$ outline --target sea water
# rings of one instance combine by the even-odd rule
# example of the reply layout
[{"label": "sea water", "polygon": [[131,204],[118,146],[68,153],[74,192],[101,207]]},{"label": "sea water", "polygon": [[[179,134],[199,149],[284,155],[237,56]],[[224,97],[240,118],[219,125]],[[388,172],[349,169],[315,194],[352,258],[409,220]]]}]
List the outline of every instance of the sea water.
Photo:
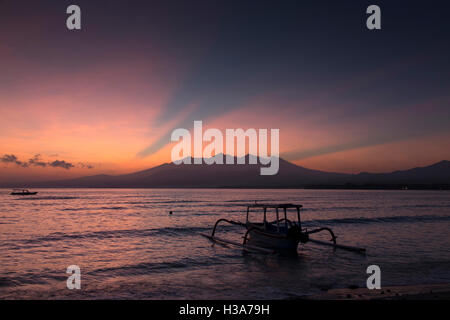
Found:
[{"label": "sea water", "polygon": [[[365,287],[368,276],[366,272],[368,265],[379,265],[381,272],[381,286],[422,284],[450,282],[450,191],[393,191],[325,190],[178,189],[36,189],[39,193],[34,196],[10,196],[10,190],[0,189],[0,299],[99,299],[110,298],[133,299],[284,299],[319,293],[332,288]],[[364,255],[310,243],[300,245],[296,256],[282,256],[243,252],[240,248],[214,245],[200,234],[210,232],[216,220],[220,218],[245,221],[246,205],[256,201],[260,203],[299,203],[304,206],[302,212],[303,227],[310,229],[320,226],[331,227],[338,237],[338,243],[365,247],[368,253]],[[67,266],[79,265],[81,273],[81,289],[68,290],[67,285]],[[217,235],[240,242],[244,233],[240,226],[224,226],[218,228]],[[263,218],[261,214],[252,213],[250,217],[256,221]],[[328,234],[314,236],[322,240],[329,240]]]}]

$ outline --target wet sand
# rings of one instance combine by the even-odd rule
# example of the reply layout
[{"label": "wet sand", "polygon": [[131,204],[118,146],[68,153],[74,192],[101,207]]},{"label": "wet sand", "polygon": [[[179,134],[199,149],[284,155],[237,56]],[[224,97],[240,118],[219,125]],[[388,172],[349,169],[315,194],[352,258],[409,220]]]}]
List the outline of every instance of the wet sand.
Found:
[{"label": "wet sand", "polygon": [[306,297],[306,299],[319,300],[450,300],[450,283],[445,283],[441,284],[420,285],[402,286],[395,286],[383,287],[379,289],[370,290],[366,288],[356,288],[332,289],[320,294]]}]

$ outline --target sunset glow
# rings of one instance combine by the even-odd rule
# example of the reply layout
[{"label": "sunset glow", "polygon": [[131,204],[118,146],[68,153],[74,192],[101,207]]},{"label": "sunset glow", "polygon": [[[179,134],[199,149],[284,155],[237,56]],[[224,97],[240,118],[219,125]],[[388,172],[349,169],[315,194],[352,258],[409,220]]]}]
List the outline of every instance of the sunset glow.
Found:
[{"label": "sunset glow", "polygon": [[[448,67],[448,60],[443,53],[427,48],[402,54],[383,55],[374,66],[369,63],[381,41],[394,47],[396,30],[389,35],[371,36],[342,30],[341,42],[348,45],[354,36],[360,39],[361,51],[356,62],[348,56],[329,61],[326,52],[332,49],[338,53],[340,49],[328,41],[315,45],[320,54],[313,57],[308,49],[292,54],[302,44],[282,37],[278,40],[282,50],[256,55],[265,45],[263,40],[246,41],[254,34],[267,32],[259,16],[249,23],[247,31],[236,36],[228,21],[233,8],[208,6],[208,16],[193,9],[187,15],[211,24],[208,30],[191,26],[182,38],[170,26],[183,25],[184,20],[168,7],[161,5],[137,12],[133,22],[119,27],[114,38],[109,31],[110,19],[123,13],[115,4],[101,9],[88,2],[82,3],[89,14],[85,20],[86,28],[77,33],[60,28],[58,6],[27,4],[26,12],[15,2],[7,1],[2,5],[0,28],[5,31],[0,34],[0,157],[0,179],[43,178],[49,179],[99,174],[120,174],[148,168],[170,161],[170,131],[181,126],[192,130],[193,120],[202,120],[206,126],[218,128],[280,128],[280,156],[301,166],[322,170],[352,173],[363,171],[380,172],[431,164],[450,157],[450,110],[449,83],[436,72],[435,66]],[[69,168],[46,166],[22,166],[6,160],[5,155],[13,155],[24,163],[37,155],[47,162],[64,161],[74,166]],[[326,40],[335,36],[332,30],[323,28],[315,33]],[[314,21],[298,20],[298,29]],[[281,26],[272,32],[292,32]],[[164,14],[172,25],[156,17]],[[146,25],[150,31],[143,32],[141,25]],[[422,72],[421,77],[415,77],[416,69]],[[442,46],[438,40],[433,46]],[[238,45],[240,50],[230,51]]]}]

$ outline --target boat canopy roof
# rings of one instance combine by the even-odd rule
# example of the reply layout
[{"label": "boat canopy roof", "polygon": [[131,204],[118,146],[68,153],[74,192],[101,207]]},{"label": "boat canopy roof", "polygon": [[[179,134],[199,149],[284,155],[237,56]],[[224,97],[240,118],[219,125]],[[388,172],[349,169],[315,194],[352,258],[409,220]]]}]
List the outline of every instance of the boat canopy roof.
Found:
[{"label": "boat canopy roof", "polygon": [[298,204],[292,204],[288,203],[280,204],[262,204],[254,203],[256,204],[248,205],[248,208],[261,208],[265,209],[270,208],[281,208],[283,209],[294,208],[298,209],[302,207],[302,205]]}]

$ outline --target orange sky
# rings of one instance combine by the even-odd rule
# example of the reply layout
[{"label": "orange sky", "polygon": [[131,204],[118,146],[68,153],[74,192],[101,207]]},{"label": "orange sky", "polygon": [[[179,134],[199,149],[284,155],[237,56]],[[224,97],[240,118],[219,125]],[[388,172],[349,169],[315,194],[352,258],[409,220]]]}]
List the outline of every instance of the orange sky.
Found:
[{"label": "orange sky", "polygon": [[[117,96],[98,96],[88,85],[81,102],[69,96],[59,96],[32,98],[18,97],[9,101],[8,105],[15,108],[0,108],[1,130],[0,142],[2,154],[14,154],[23,162],[40,153],[42,161],[62,160],[75,164],[70,170],[62,168],[21,167],[12,163],[2,163],[0,169],[1,176],[7,179],[13,177],[25,177],[33,179],[52,179],[105,173],[110,174],[119,174],[147,168],[170,161],[171,146],[168,140],[167,146],[147,157],[137,157],[137,153],[172,127],[170,123],[158,126],[155,119],[163,105],[167,95],[164,91],[155,92],[153,99],[148,99],[149,106],[127,103],[127,97]],[[246,106],[204,122],[204,131],[208,128],[217,128],[224,131],[228,128],[280,128],[280,156],[293,150],[310,150],[339,144],[343,141],[351,141],[355,136],[364,135],[367,125],[354,126],[344,122],[330,122],[329,115],[314,114],[298,119],[290,118],[291,110],[287,107],[273,115],[274,101],[256,99]],[[354,148],[291,160],[296,164],[320,170],[356,173],[362,171],[382,172],[430,164],[445,159],[450,159],[450,135],[445,132]],[[108,108],[96,107],[99,100]],[[90,165],[94,168],[82,167],[81,163]],[[373,119],[372,125],[382,125]],[[89,99],[94,101],[91,105]]]},{"label": "orange sky", "polygon": [[[426,165],[450,158],[450,114],[448,41],[442,41],[440,34],[418,26],[414,32],[399,25],[391,25],[391,31],[370,35],[336,14],[310,20],[308,11],[291,11],[289,7],[255,12],[252,6],[236,9],[232,3],[183,5],[183,10],[163,3],[142,2],[125,8],[119,2],[103,7],[91,1],[81,1],[80,5],[86,14],[82,31],[67,31],[64,22],[65,7],[50,2],[32,3],[24,7],[13,1],[0,2],[0,99],[0,181],[34,179],[54,179],[99,174],[120,174],[148,168],[170,161],[170,134],[174,128],[185,127],[190,130],[194,120],[202,120],[205,128],[280,129],[280,156],[307,168],[349,173],[368,172],[384,172]],[[24,165],[34,158],[46,165]]]}]

